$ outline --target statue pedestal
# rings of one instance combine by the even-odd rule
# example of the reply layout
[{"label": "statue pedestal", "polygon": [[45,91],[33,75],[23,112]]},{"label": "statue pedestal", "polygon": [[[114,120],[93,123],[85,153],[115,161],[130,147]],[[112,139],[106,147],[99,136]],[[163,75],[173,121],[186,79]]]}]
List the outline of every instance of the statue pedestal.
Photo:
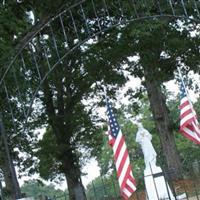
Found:
[{"label": "statue pedestal", "polygon": [[168,184],[165,179],[163,175],[162,170],[161,168],[156,166],[152,166],[150,170],[150,167],[149,167],[144,170],[145,182],[145,184],[147,195],[146,199],[151,200],[169,199],[173,200],[175,199]]}]

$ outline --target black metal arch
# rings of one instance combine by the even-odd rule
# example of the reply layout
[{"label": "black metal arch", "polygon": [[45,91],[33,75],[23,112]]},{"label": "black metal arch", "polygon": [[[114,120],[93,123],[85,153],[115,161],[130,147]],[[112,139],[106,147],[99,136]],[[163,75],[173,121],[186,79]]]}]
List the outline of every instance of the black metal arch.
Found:
[{"label": "black metal arch", "polygon": [[[16,124],[21,120],[17,120],[22,116],[14,116],[14,110],[19,109],[23,116],[23,122],[19,125],[22,127],[27,125],[30,113],[35,109],[33,105],[40,88],[46,79],[57,66],[62,65],[63,60],[75,49],[90,39],[114,27],[134,21],[166,17],[171,18],[183,18],[193,20],[199,23],[200,21],[200,0],[145,0],[83,0],[65,9],[57,15],[52,18],[41,27],[33,33],[26,43],[21,46],[16,53],[9,65],[5,67],[4,72],[0,78],[0,92],[5,95],[5,106],[10,109],[9,117],[13,124],[13,129],[16,134]],[[26,87],[22,87],[28,84],[30,89],[26,92]],[[38,82],[32,86],[32,79],[34,79],[34,83]],[[6,84],[9,80],[12,84]],[[21,76],[20,80],[16,79]],[[36,46],[39,45],[39,50]],[[56,59],[56,62],[51,61]]]}]

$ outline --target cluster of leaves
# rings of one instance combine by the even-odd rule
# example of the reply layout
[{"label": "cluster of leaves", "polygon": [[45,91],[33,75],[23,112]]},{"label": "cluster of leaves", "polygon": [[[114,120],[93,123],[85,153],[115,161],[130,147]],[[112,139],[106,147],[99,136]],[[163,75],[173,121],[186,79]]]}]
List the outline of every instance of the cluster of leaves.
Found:
[{"label": "cluster of leaves", "polygon": [[61,200],[63,199],[64,200],[67,196],[67,195],[66,191],[63,191],[59,189],[55,189],[55,186],[53,184],[47,185],[42,182],[43,181],[33,179],[26,182],[22,185],[21,189],[25,196],[26,197],[33,197],[37,199],[37,198],[44,197],[48,197],[48,199],[52,199],[56,197],[60,197]]},{"label": "cluster of leaves", "polygon": [[107,177],[103,176],[99,176],[101,177],[98,177],[93,181],[91,183],[87,185],[86,192],[88,199],[93,199],[97,198],[99,199],[103,199],[107,198],[114,199],[118,197],[119,197],[120,191],[119,193],[119,188],[118,184],[116,180],[116,176]]}]

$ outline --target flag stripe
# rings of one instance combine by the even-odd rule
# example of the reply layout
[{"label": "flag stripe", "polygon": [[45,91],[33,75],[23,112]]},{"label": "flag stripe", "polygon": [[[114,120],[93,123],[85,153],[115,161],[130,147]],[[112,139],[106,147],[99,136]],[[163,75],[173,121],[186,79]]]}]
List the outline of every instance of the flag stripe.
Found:
[{"label": "flag stripe", "polygon": [[129,177],[131,168],[130,167],[129,165],[128,168],[127,168],[124,181],[122,183],[122,187],[125,187],[127,181]]},{"label": "flag stripe", "polygon": [[134,191],[133,188],[131,188],[127,183],[126,186],[127,187],[123,188],[131,193],[135,192]]},{"label": "flag stripe", "polygon": [[119,162],[120,163],[124,153],[126,149],[125,142],[122,137],[121,139],[118,146],[116,150],[116,152],[114,152],[115,162],[116,160],[116,165],[119,166]]},{"label": "flag stripe", "polygon": [[125,189],[124,187],[123,192],[126,197],[124,197],[128,199],[129,196],[131,196],[131,193],[126,187]]},{"label": "flag stripe", "polygon": [[122,160],[124,153],[125,155],[126,147],[124,139],[122,142],[123,144],[121,148],[121,150],[118,156],[115,152],[114,155],[116,163],[115,162],[117,170]]},{"label": "flag stripe", "polygon": [[190,116],[189,118],[188,116],[187,120],[185,117],[184,121],[181,121],[180,127],[181,129],[190,124],[191,124],[194,119],[194,118]]},{"label": "flag stripe", "polygon": [[182,99],[181,98],[181,102],[180,109],[182,109],[187,106],[189,105],[188,99],[185,97]]},{"label": "flag stripe", "polygon": [[187,110],[191,110],[191,108],[190,104],[186,105],[185,107],[181,108],[181,109],[180,112],[181,110],[181,115],[185,113]]},{"label": "flag stripe", "polygon": [[134,192],[136,188],[135,186],[135,182],[133,178],[134,177],[129,177],[128,181],[127,179],[127,184],[133,191]]},{"label": "flag stripe", "polygon": [[199,138],[200,138],[200,128],[196,123],[192,122],[193,131],[196,133]]},{"label": "flag stripe", "polygon": [[181,124],[179,125],[184,126],[191,122],[192,119],[193,121],[193,117],[194,117],[192,113],[191,112],[189,113],[185,116],[182,118],[181,119]]},{"label": "flag stripe", "polygon": [[195,136],[193,131],[190,131],[190,129],[185,128],[181,130],[181,133],[187,138],[197,144],[200,144],[200,140],[199,137],[197,137]]},{"label": "flag stripe", "polygon": [[196,113],[193,108],[192,104],[190,102],[185,89],[183,81],[181,82],[180,93],[181,98],[180,107],[180,132],[186,137],[194,142],[198,144],[200,144],[200,127],[198,122]]},{"label": "flag stripe", "polygon": [[[191,117],[193,117],[192,109],[190,109],[192,108],[188,109],[183,112],[183,110],[181,110],[181,116],[180,114],[181,119],[182,119],[189,116],[191,113]],[[189,107],[190,107],[190,106],[189,105]]]},{"label": "flag stripe", "polygon": [[118,174],[119,176],[119,181],[120,187],[122,187],[123,189],[124,183],[124,182],[128,181],[126,179],[126,175],[128,170],[129,164],[128,159],[126,159],[124,163],[123,168],[120,174]]},{"label": "flag stripe", "polygon": [[126,160],[128,156],[128,151],[126,150],[120,163],[119,167],[118,168],[116,163],[116,167],[119,174],[121,174],[123,167],[124,163]]},{"label": "flag stripe", "polygon": [[117,148],[119,144],[119,143],[121,140],[122,135],[121,131],[119,131],[118,136],[115,141],[113,148],[113,150],[115,153]]}]

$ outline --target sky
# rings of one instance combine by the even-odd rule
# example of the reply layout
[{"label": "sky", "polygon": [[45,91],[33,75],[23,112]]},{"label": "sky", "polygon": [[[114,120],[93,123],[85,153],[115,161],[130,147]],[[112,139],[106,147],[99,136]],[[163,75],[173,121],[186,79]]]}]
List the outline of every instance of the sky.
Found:
[{"label": "sky", "polygon": [[[82,176],[82,182],[85,188],[86,188],[87,184],[88,184],[93,180],[100,175],[100,168],[98,166],[97,162],[93,157],[83,168],[82,172],[88,174],[84,176]],[[32,177],[24,176],[19,179],[19,183],[21,187],[23,185],[25,181],[27,181],[31,179],[39,179],[41,180],[48,185],[52,183],[53,184],[54,184],[56,189],[58,189],[65,190],[67,187],[66,181],[60,182],[60,184],[55,183],[50,181],[45,181],[41,179],[40,178],[38,174],[34,174],[36,175],[30,176]],[[89,174],[86,173],[90,172],[89,173]]]}]

